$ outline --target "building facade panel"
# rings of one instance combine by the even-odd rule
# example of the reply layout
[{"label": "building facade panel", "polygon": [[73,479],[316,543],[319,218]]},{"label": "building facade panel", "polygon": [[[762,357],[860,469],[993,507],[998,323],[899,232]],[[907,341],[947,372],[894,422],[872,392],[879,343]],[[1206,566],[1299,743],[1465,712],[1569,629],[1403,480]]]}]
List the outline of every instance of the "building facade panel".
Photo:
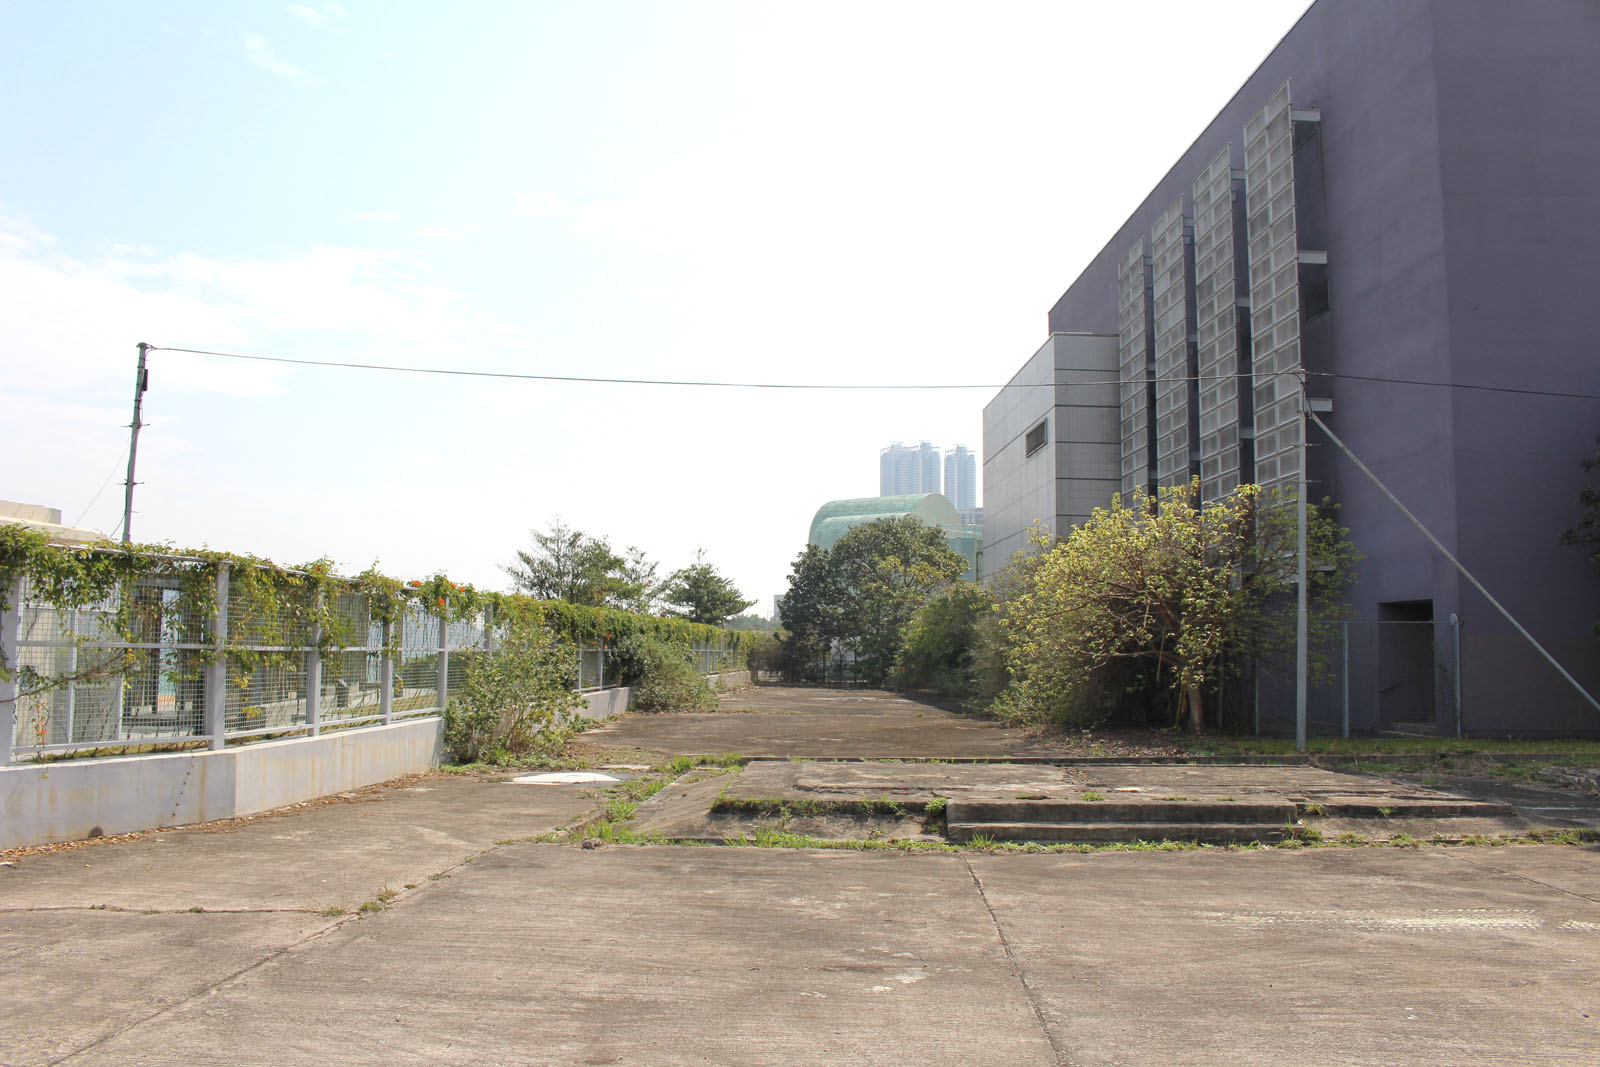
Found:
[{"label": "building facade panel", "polygon": [[1181,197],[1173,201],[1157,219],[1152,231],[1151,274],[1151,297],[1154,326],[1156,446],[1156,483],[1161,486],[1185,486],[1190,480],[1191,453],[1190,442],[1189,309],[1186,264],[1189,229]]},{"label": "building facade panel", "polygon": [[1119,399],[1121,448],[1120,475],[1121,491],[1127,495],[1152,484],[1154,457],[1150,446],[1152,397],[1149,376],[1151,353],[1150,323],[1153,317],[1150,296],[1150,260],[1141,239],[1122,259],[1118,280],[1118,342],[1120,395]]},{"label": "building facade panel", "polygon": [[1240,402],[1240,352],[1241,330],[1236,279],[1239,264],[1235,252],[1234,179],[1230,145],[1225,145],[1192,183],[1195,246],[1199,449],[1201,489],[1203,499],[1218,499],[1237,488],[1245,478],[1241,445],[1243,408]]},{"label": "building facade panel", "polygon": [[[1027,542],[1028,529],[1041,522],[1053,537],[1064,536],[1073,524],[1086,520],[1095,507],[1105,507],[1119,488],[1121,447],[1118,391],[1110,382],[1117,376],[1118,338],[1108,335],[1055,335],[1048,340],[984,409],[983,479],[984,513],[983,578],[993,578]],[[1031,432],[1043,425],[1049,444],[1031,451],[1026,446]]]},{"label": "building facade panel", "polygon": [[1295,225],[1295,191],[1290,84],[1286,80],[1243,128],[1253,363],[1254,430],[1256,479],[1269,489],[1298,483],[1302,424],[1300,367],[1299,276],[1298,240]]}]

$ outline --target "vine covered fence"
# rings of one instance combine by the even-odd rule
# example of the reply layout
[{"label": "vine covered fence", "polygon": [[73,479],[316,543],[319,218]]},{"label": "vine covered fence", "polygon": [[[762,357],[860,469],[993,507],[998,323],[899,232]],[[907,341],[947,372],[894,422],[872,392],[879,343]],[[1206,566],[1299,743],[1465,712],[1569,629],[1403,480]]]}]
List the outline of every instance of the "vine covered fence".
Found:
[{"label": "vine covered fence", "polygon": [[618,684],[613,647],[617,638],[631,632],[657,632],[686,643],[703,674],[735,669],[743,659],[740,634],[686,622],[478,591],[442,577],[402,583],[370,571],[354,579],[335,576],[324,562],[289,570],[266,561],[214,553],[184,554],[139,548],[61,547],[15,525],[0,528],[0,764],[89,751],[133,753],[187,746],[217,747],[252,738],[318,735],[328,729],[378,724],[442,713],[471,656],[493,651],[496,618],[510,612],[532,617],[573,647],[572,688],[592,690]]}]

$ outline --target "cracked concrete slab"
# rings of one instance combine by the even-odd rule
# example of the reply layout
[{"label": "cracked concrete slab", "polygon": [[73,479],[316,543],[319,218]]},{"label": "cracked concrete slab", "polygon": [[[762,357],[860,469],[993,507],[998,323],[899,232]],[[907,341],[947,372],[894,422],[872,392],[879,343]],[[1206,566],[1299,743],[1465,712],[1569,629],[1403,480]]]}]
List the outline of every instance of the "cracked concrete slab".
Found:
[{"label": "cracked concrete slab", "polygon": [[552,845],[507,846],[385,913],[353,923],[67,1061],[71,1064],[385,1064],[594,1063],[817,1065],[991,1064],[1001,1067],[1054,1064],[1057,1060],[987,914],[956,856],[906,864],[898,857],[793,850],[621,848],[587,851]]},{"label": "cracked concrete slab", "polygon": [[[1382,849],[1295,852],[1139,853],[1041,857],[975,854],[969,857],[1030,986],[1040,991],[1045,1019],[1065,1033],[1073,1065],[1157,1064],[1175,1067],[1243,1063],[1346,1065],[1441,1063],[1490,1066],[1508,1063],[1585,1064],[1600,1062],[1600,912],[1593,899],[1551,887],[1553,871],[1598,870],[1595,850],[1523,847],[1506,850]],[[1516,872],[1472,872],[1460,862],[1486,854],[1512,856]]]},{"label": "cracked concrete slab", "polygon": [[36,907],[111,907],[134,910],[229,910],[354,908],[384,889],[417,883],[498,841],[545,832],[592,809],[592,786],[575,785],[532,788],[478,778],[440,774],[363,792],[350,801],[291,810],[238,823],[196,826],[145,835],[139,839],[27,856],[0,871],[0,911]]}]

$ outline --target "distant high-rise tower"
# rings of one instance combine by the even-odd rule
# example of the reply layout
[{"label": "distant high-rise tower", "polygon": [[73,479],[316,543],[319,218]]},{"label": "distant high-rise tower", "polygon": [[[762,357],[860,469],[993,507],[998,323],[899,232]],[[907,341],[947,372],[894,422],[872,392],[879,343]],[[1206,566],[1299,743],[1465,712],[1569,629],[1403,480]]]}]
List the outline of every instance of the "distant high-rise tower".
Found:
[{"label": "distant high-rise tower", "polygon": [[940,477],[940,452],[931,442],[924,441],[914,448],[895,442],[880,452],[880,496],[893,496],[920,493],[937,493],[941,492]]},{"label": "distant high-rise tower", "polygon": [[944,454],[944,494],[959,511],[970,511],[976,508],[976,488],[977,474],[976,455],[963,445],[958,445]]}]

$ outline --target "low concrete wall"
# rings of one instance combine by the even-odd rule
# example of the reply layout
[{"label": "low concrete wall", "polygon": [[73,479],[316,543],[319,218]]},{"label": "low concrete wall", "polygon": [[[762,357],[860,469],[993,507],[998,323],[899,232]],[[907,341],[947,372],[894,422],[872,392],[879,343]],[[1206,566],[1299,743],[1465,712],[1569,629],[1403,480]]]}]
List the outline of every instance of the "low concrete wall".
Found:
[{"label": "low concrete wall", "polygon": [[[632,692],[630,687],[614,687],[609,689],[587,691],[580,694],[586,703],[575,710],[579,717],[600,720],[609,718],[629,710],[632,705]],[[707,680],[714,689],[723,690],[750,684],[750,671],[740,671],[707,676]]]},{"label": "low concrete wall", "polygon": [[[226,749],[0,766],[0,849],[125,833],[249,815],[431,769],[440,763],[443,724],[439,717],[431,716],[388,725],[338,730],[318,737],[258,742]],[[632,689],[622,687],[586,692],[576,715],[599,720],[622,714],[631,706]],[[714,689],[727,689],[750,683],[749,671],[707,676]]]},{"label": "low concrete wall", "polygon": [[439,764],[442,720],[434,716],[387,725],[338,731],[318,737],[256,743],[220,750],[22,764],[0,768],[0,849],[138,831],[248,815],[430,769]]},{"label": "low concrete wall", "polygon": [[624,712],[630,707],[632,699],[631,687],[615,687],[606,689],[587,691],[579,695],[587,702],[574,710],[579,717],[599,720],[609,718]]}]

